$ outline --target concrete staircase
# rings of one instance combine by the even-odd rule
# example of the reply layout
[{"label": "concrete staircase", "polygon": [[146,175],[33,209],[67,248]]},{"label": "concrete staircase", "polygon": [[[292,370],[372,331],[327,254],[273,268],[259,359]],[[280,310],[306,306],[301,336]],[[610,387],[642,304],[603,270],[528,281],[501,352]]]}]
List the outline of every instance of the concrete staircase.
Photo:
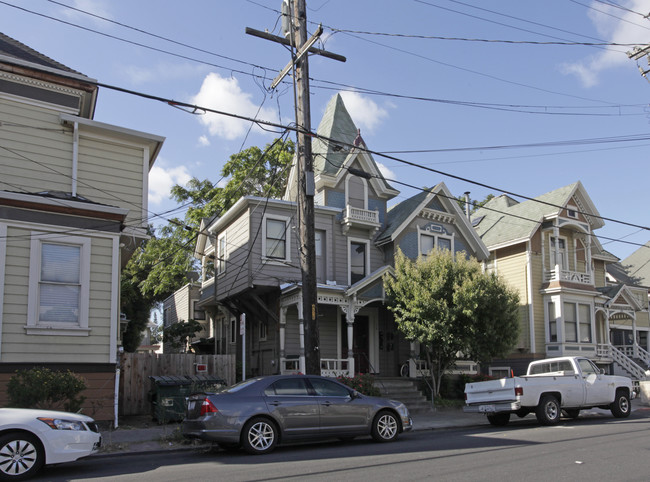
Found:
[{"label": "concrete staircase", "polygon": [[405,404],[411,413],[423,414],[424,413],[433,413],[431,403],[418,388],[417,381],[410,378],[400,377],[395,378],[376,378],[374,384],[380,391],[382,397],[399,401]]}]

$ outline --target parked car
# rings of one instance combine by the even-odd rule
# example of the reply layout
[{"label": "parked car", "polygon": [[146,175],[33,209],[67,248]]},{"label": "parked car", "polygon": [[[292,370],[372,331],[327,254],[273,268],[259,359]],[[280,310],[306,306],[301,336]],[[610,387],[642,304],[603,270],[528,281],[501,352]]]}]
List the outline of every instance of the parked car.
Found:
[{"label": "parked car", "polygon": [[412,420],[406,406],[401,402],[363,395],[345,385],[330,378],[306,375],[279,375],[249,379],[214,393],[197,393],[189,397],[186,417],[182,423],[182,432],[185,437],[215,442],[224,449],[237,449],[241,447],[250,454],[262,454],[270,452],[279,443],[312,439],[336,438],[346,440],[369,435],[378,442],[390,442],[395,440],[401,432],[411,430]]},{"label": "parked car", "polygon": [[623,418],[629,416],[631,411],[630,401],[635,395],[632,382],[628,377],[606,375],[589,359],[582,357],[560,357],[530,362],[526,376],[471,383],[465,385],[466,412],[486,414],[491,425],[502,426],[507,424],[512,413],[521,417],[534,412],[539,423],[543,425],[552,425],[560,421],[562,411],[570,418],[578,417],[580,410],[595,407],[610,409],[614,417]]},{"label": "parked car", "polygon": [[36,474],[44,465],[70,462],[89,455],[98,450],[101,444],[101,436],[96,424],[92,418],[84,415],[57,411],[30,409],[3,408],[0,411],[0,480],[23,480]]}]

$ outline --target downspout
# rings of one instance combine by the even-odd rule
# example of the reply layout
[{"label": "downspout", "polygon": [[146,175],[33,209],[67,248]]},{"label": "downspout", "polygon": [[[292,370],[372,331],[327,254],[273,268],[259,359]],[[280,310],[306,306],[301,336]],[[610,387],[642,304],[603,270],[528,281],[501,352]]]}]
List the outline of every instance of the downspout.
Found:
[{"label": "downspout", "polygon": [[78,122],[74,122],[73,133],[73,141],[72,164],[72,174],[71,178],[72,180],[71,193],[73,198],[77,196],[77,174],[78,164],[79,142],[79,126]]},{"label": "downspout", "polygon": [[529,239],[527,242],[527,289],[529,324],[530,350],[532,354],[536,353],[536,344],[534,326],[534,314],[533,297],[532,262],[531,244]]}]

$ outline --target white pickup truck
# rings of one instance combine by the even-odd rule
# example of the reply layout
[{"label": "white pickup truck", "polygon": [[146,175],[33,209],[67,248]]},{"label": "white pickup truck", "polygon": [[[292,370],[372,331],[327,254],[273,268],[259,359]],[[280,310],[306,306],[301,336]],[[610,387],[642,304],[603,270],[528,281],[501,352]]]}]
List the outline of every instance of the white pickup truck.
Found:
[{"label": "white pickup truck", "polygon": [[580,410],[595,407],[610,409],[613,415],[620,418],[629,416],[631,410],[630,401],[635,395],[631,379],[626,377],[605,375],[590,359],[579,357],[561,357],[530,362],[526,376],[499,379],[465,384],[465,412],[486,414],[491,425],[502,426],[508,423],[512,412],[521,417],[534,412],[539,423],[543,425],[551,425],[559,422],[562,412],[572,419],[578,417]]}]

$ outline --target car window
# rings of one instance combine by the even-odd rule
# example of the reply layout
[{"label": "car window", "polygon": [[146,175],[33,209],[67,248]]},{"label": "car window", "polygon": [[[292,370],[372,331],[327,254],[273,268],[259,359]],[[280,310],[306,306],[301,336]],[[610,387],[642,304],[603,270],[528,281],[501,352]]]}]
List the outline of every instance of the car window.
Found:
[{"label": "car window", "polygon": [[581,359],[578,361],[583,375],[585,377],[591,374],[596,374],[598,373],[593,365],[589,360],[585,359]]},{"label": "car window", "polygon": [[278,380],[264,390],[265,395],[296,396],[309,396],[309,391],[304,378],[289,378]]},{"label": "car window", "polygon": [[310,378],[309,380],[317,395],[322,396],[327,396],[346,397],[350,396],[349,390],[335,382],[328,380],[317,378]]}]

